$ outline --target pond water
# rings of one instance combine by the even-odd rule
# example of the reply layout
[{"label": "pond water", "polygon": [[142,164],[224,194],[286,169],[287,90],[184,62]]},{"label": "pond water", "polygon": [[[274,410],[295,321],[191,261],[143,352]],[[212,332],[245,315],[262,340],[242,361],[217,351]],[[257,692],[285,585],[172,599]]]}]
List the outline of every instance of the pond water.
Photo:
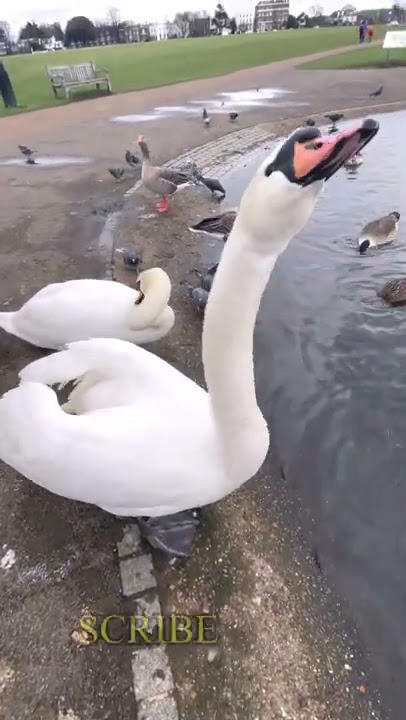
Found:
[{"label": "pond water", "polygon": [[[297,506],[297,515],[319,557],[322,571],[332,578],[360,632],[360,636],[380,679],[387,715],[397,720],[405,716],[406,694],[406,469],[406,308],[387,308],[375,293],[386,280],[406,276],[406,168],[402,156],[406,112],[378,116],[381,128],[377,137],[364,152],[364,162],[355,175],[342,170],[327,185],[310,223],[279,259],[262,303],[256,331],[256,373],[259,402],[271,426],[273,442],[278,449],[287,484]],[[355,239],[364,224],[393,210],[400,211],[399,234],[393,245],[359,256]],[[254,170],[265,154],[261,151],[236,173],[224,178],[229,207],[236,205]],[[272,513],[272,497],[265,498]]]}]

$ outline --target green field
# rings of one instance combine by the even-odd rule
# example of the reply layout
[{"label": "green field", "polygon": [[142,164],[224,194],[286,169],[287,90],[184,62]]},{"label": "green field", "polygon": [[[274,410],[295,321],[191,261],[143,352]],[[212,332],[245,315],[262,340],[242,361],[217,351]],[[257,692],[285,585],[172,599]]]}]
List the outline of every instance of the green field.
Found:
[{"label": "green field", "polygon": [[[285,59],[351,45],[356,39],[356,28],[330,28],[316,30],[306,29],[257,34],[245,34],[226,37],[216,37],[121,45],[7,57],[4,61],[14,86],[19,104],[24,105],[30,110],[62,104],[63,100],[55,100],[45,69],[46,64],[55,65],[70,64],[93,60],[98,67],[105,67],[109,71],[113,89],[116,93],[162,86],[179,82],[225,74],[237,70],[261,65]],[[0,106],[0,115],[10,114],[10,110],[6,111]],[[76,98],[87,96],[77,92],[71,95]]]},{"label": "green field", "polygon": [[300,66],[303,69],[340,69],[363,68],[370,68],[377,67],[384,68],[396,67],[406,65],[406,49],[396,49],[390,50],[389,58],[387,51],[380,46],[370,47],[367,46],[360,51],[356,50],[337,54],[333,56],[311,62],[306,63]]}]

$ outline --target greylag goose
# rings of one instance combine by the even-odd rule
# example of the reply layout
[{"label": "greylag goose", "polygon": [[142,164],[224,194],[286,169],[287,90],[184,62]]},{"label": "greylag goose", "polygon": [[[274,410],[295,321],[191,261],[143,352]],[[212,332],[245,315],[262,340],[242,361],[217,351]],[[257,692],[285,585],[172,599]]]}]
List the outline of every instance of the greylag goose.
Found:
[{"label": "greylag goose", "polygon": [[153,193],[160,196],[161,200],[156,206],[159,212],[167,212],[169,208],[169,197],[175,194],[179,188],[193,183],[193,177],[185,173],[167,168],[156,166],[152,164],[148,147],[144,137],[140,136],[137,142],[140,148],[143,159],[141,178],[144,186]]}]

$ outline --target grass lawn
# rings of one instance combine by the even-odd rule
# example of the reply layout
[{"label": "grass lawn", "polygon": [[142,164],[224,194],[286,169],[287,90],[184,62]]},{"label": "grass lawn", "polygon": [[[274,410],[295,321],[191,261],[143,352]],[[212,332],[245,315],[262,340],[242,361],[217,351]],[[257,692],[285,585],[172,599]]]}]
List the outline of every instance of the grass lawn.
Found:
[{"label": "grass lawn", "polygon": [[360,51],[353,51],[336,54],[336,55],[315,61],[306,63],[300,66],[303,69],[335,69],[368,68],[378,67],[383,68],[406,66],[406,49],[396,49],[390,50],[389,61],[387,50],[380,47],[370,47],[366,46]]},{"label": "grass lawn", "polygon": [[[349,45],[356,41],[357,36],[356,29],[344,27],[313,30],[309,29],[229,36],[120,45],[7,57],[3,59],[15,89],[18,102],[29,110],[62,104],[64,100],[55,100],[45,69],[46,64],[61,65],[93,60],[98,67],[105,67],[109,71],[114,93],[162,86],[184,81],[224,74],[241,69],[262,65],[276,61]],[[10,110],[6,111],[0,102],[0,116],[10,114]],[[81,97],[81,92],[72,92],[72,97]]]}]

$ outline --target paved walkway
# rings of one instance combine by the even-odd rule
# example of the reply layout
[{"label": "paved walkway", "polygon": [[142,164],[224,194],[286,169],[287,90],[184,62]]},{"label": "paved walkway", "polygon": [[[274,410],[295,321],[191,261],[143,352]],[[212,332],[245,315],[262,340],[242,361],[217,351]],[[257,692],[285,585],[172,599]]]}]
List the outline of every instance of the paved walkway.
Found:
[{"label": "paved walkway", "polygon": [[[99,236],[108,214],[124,206],[124,193],[133,183],[116,184],[106,171],[107,165],[121,163],[123,153],[141,128],[147,135],[156,160],[164,161],[236,130],[220,115],[208,130],[203,129],[199,118],[182,117],[135,127],[110,123],[111,115],[150,109],[158,104],[177,104],[223,91],[275,84],[294,91],[297,101],[309,102],[309,106],[256,108],[240,114],[240,129],[261,125],[261,129],[227,139],[205,151],[207,158],[226,156],[234,146],[258,142],[259,134],[282,130],[299,117],[329,109],[363,107],[370,103],[369,92],[381,83],[385,85],[383,101],[404,101],[404,70],[378,71],[313,72],[292,69],[297,60],[239,72],[227,77],[102,99],[0,120],[0,156],[14,155],[17,142],[28,144],[47,154],[85,154],[94,161],[88,166],[49,170],[0,166],[0,306],[13,309],[43,284],[73,277],[101,277],[109,270],[111,258],[108,248],[101,254]],[[171,649],[171,660],[181,717],[187,719],[249,720],[288,717],[292,720],[373,718],[368,699],[357,694],[358,670],[348,679],[343,660],[346,650],[327,615],[315,614],[313,600],[322,598],[322,586],[308,568],[304,576],[291,560],[295,541],[278,518],[270,528],[269,518],[262,516],[254,485],[210,510],[194,558],[186,564],[169,567],[157,560],[157,580],[164,609],[218,611],[224,640],[218,656],[210,663],[205,650]],[[137,716],[132,684],[141,676],[131,670],[132,651],[129,646],[76,647],[74,631],[81,612],[136,612],[140,602],[130,589],[123,598],[116,551],[124,526],[103,512],[47,494],[3,466],[0,493],[0,546],[6,559],[0,568],[2,643],[0,654],[0,690],[3,717],[10,719],[129,720]],[[163,264],[172,277],[177,323],[172,335],[156,350],[198,379],[202,379],[199,346],[201,325],[187,304],[179,280],[187,275],[198,256],[198,244],[183,230],[191,219],[211,208],[203,196],[190,202],[186,193],[167,218],[141,219],[151,206],[151,200],[138,192],[127,199],[117,230],[119,244],[135,243],[144,249],[146,263]],[[2,334],[0,392],[16,384],[16,372],[40,352]],[[155,689],[137,686],[137,699],[145,700],[138,719],[158,720],[161,715],[148,715],[145,704]],[[121,275],[117,266],[116,276],[131,283],[130,275]],[[303,621],[312,622],[311,638]],[[267,487],[272,478],[261,477]]]}]

